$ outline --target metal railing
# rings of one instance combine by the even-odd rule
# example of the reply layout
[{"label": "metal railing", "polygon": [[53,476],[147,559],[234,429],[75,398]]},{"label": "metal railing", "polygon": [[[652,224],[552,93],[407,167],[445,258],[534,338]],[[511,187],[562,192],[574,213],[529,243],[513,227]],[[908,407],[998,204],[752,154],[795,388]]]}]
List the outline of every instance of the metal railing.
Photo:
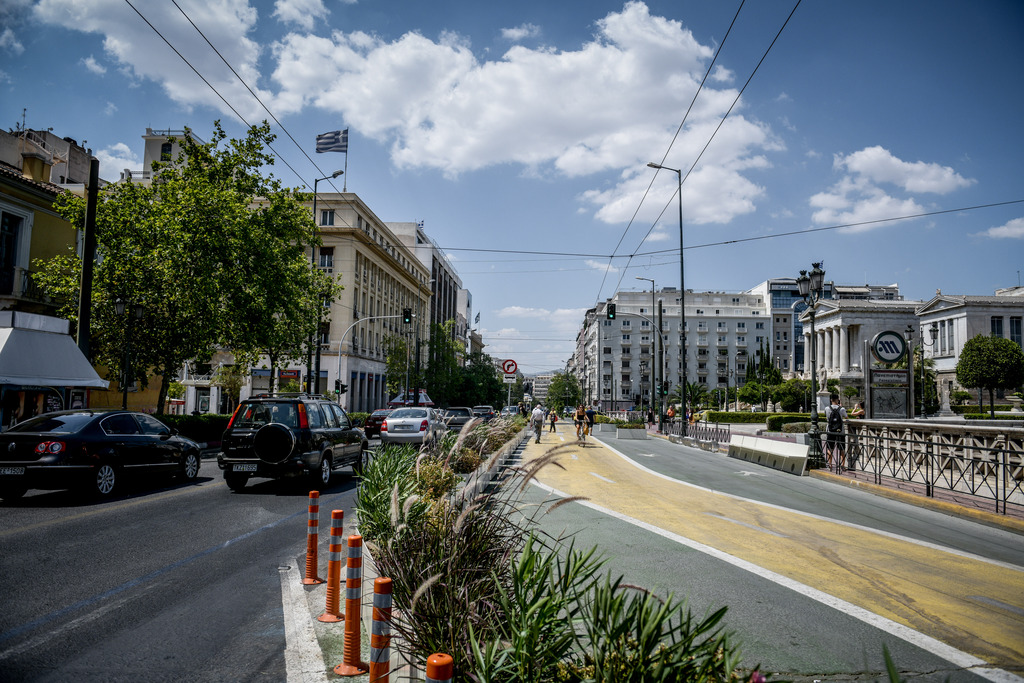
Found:
[{"label": "metal railing", "polygon": [[935,497],[937,491],[964,494],[992,501],[996,512],[1006,514],[1008,505],[1024,506],[1024,430],[1012,428],[957,426],[925,426],[908,423],[851,422],[846,436],[845,455],[847,469],[865,474],[875,483],[902,482],[919,487],[927,497]]},{"label": "metal railing", "polygon": [[[727,423],[697,422],[688,426],[685,435],[698,441],[711,441],[727,444],[731,439],[731,425]],[[664,422],[664,433],[675,436],[682,436],[683,428],[683,421],[676,419]]]}]

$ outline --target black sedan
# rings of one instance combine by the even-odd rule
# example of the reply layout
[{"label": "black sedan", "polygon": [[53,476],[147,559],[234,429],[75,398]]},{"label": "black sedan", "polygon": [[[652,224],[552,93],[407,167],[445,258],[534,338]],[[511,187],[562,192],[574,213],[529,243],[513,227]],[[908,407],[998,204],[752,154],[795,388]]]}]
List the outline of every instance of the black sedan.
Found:
[{"label": "black sedan", "polygon": [[366,437],[370,438],[374,436],[380,436],[381,426],[386,418],[394,411],[391,409],[378,409],[368,416],[363,426],[363,431]]},{"label": "black sedan", "polygon": [[21,497],[29,488],[46,489],[83,488],[101,497],[110,497],[117,490],[123,475],[140,471],[154,471],[177,475],[186,480],[196,479],[200,466],[200,450],[198,444],[184,437],[150,415],[120,410],[104,411],[81,409],[46,413],[20,423],[0,435],[0,498],[11,499]]}]

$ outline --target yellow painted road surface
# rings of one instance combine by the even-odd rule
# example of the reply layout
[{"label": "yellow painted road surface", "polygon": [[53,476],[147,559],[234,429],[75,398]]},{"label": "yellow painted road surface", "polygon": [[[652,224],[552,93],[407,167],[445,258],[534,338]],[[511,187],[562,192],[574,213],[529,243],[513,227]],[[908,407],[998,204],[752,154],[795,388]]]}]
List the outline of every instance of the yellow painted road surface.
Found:
[{"label": "yellow painted road surface", "polygon": [[711,547],[848,602],[980,658],[994,666],[1019,671],[1024,661],[1024,571],[955,554],[877,533],[707,491],[650,474],[590,439],[584,449],[575,445],[575,435],[559,429],[559,438],[545,431],[541,445],[531,438],[523,456],[526,463],[555,450],[558,461],[565,469],[545,465],[536,480],[569,495],[586,497],[593,503]]}]

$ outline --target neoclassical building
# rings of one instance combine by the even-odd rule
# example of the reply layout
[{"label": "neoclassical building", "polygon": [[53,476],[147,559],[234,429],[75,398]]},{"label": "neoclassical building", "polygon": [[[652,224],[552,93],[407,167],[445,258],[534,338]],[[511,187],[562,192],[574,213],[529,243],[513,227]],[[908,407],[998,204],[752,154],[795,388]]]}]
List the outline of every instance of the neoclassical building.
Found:
[{"label": "neoclassical building", "polygon": [[[865,369],[870,359],[869,344],[876,334],[889,330],[904,334],[908,326],[917,328],[916,312],[923,302],[917,301],[874,299],[858,300],[824,299],[817,302],[815,309],[814,340],[811,339],[810,309],[804,311],[800,317],[803,328],[805,348],[809,349],[812,342],[816,345],[818,381],[823,388],[827,379],[838,379],[841,387],[854,386],[859,388],[861,397],[865,396]],[[811,364],[809,353],[804,368],[803,379],[811,379]],[[821,396],[819,394],[819,409],[823,409]]]}]

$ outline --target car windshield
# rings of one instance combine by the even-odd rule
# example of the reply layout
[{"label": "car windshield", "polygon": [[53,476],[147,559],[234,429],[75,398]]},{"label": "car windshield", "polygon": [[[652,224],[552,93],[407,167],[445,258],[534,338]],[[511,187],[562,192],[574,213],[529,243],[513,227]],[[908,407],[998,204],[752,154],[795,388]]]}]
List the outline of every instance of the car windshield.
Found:
[{"label": "car windshield", "polygon": [[256,427],[271,423],[279,423],[293,428],[298,426],[296,404],[289,402],[259,402],[246,404],[241,407],[233,425],[241,427]]},{"label": "car windshield", "polygon": [[389,415],[392,411],[390,410],[378,410],[373,412],[373,416],[381,417],[385,417]]},{"label": "car windshield", "polygon": [[427,412],[425,409],[409,408],[401,409],[396,410],[389,415],[389,419],[416,418],[423,418],[427,417]]},{"label": "car windshield", "polygon": [[75,413],[73,414],[58,415],[46,414],[37,416],[16,425],[9,430],[13,432],[65,433],[73,433],[79,431],[95,418],[95,414],[87,413]]},{"label": "car windshield", "polygon": [[447,411],[449,416],[457,417],[460,416],[469,416],[472,414],[470,410],[466,408],[452,408]]}]

